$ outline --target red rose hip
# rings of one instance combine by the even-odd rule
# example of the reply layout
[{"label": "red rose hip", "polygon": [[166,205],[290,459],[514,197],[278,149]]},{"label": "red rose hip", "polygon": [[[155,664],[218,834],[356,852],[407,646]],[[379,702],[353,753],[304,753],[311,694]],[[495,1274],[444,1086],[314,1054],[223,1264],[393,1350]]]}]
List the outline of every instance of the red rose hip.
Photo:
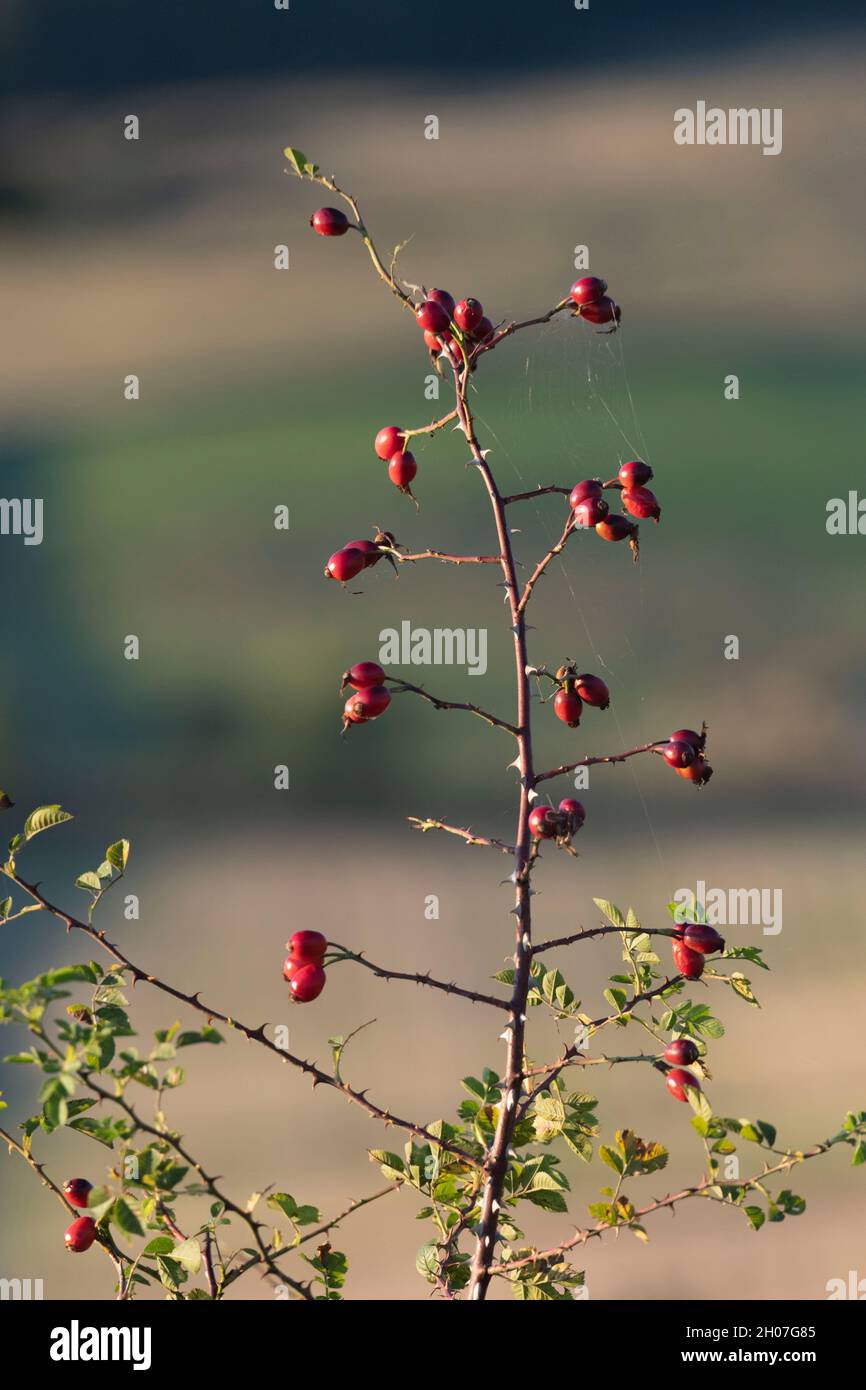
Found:
[{"label": "red rose hip", "polygon": [[591,674],[581,674],[576,677],[575,686],[576,692],[584,703],[603,710],[608,708],[610,703],[610,692],[605,682],[600,678]]},{"label": "red rose hip", "polygon": [[347,684],[360,691],[369,687],[382,685],[386,678],[384,670],[378,663],[371,661],[363,661],[353,665],[345,675],[343,685]]},{"label": "red rose hip", "polygon": [[705,735],[690,729],[679,729],[670,735],[670,742],[684,742],[692,746],[696,752],[702,752],[706,741]]},{"label": "red rose hip", "polygon": [[607,501],[601,496],[590,495],[577,502],[573,507],[575,526],[585,529],[596,527],[608,517],[609,509]]},{"label": "red rose hip", "polygon": [[72,1222],[65,1232],[64,1241],[66,1248],[75,1253],[82,1253],[88,1250],[93,1244],[97,1234],[96,1222],[90,1217],[81,1217]]},{"label": "red rose hip", "polygon": [[679,740],[669,742],[664,748],[662,755],[667,763],[676,770],[688,767],[695,759],[697,755],[693,745]]},{"label": "red rose hip", "polygon": [[388,472],[390,480],[403,491],[407,490],[418,471],[416,461],[413,454],[407,450],[393,455],[388,465]]},{"label": "red rose hip", "polygon": [[645,486],[653,477],[653,470],[644,462],[637,460],[632,460],[623,464],[619,470],[618,475],[619,480],[625,489],[632,489]]},{"label": "red rose hip", "polygon": [[676,1038],[669,1043],[663,1054],[664,1059],[676,1067],[688,1066],[698,1060],[700,1054],[698,1046],[693,1040],[686,1038]]},{"label": "red rose hip", "polygon": [[444,309],[448,316],[449,320],[453,319],[455,308],[455,301],[453,297],[449,292],[436,288],[432,288],[427,295],[427,302],[433,302],[438,304]]},{"label": "red rose hip", "polygon": [[696,924],[685,924],[682,933],[682,940],[688,949],[705,955],[724,950],[725,946],[724,938],[712,927],[705,924],[698,923]]},{"label": "red rose hip", "polygon": [[604,324],[612,321],[619,322],[621,315],[621,311],[618,305],[611,299],[605,297],[595,302],[581,306],[580,317],[594,324]]},{"label": "red rose hip", "polygon": [[321,994],[326,982],[326,974],[322,966],[316,963],[309,963],[301,966],[293,975],[289,985],[290,997],[296,1002],[304,1003],[313,1001]]},{"label": "red rose hip", "polygon": [[325,207],[317,210],[313,215],[310,222],[311,227],[321,236],[331,237],[344,235],[348,230],[350,225],[346,214],[337,209]]},{"label": "red rose hip", "polygon": [[699,753],[692,762],[686,767],[675,769],[679,776],[700,786],[705,785],[713,775],[713,769]]},{"label": "red rose hip", "polygon": [[382,557],[382,553],[374,541],[364,538],[348,541],[343,549],[355,549],[361,552],[364,558],[364,568],[373,567]]},{"label": "red rose hip", "polygon": [[564,688],[557,691],[554,701],[554,710],[556,717],[573,729],[579,726],[582,710],[582,701],[573,688]]},{"label": "red rose hip", "polygon": [[530,813],[528,820],[529,828],[534,837],[540,839],[554,838],[559,827],[559,816],[549,807],[534,807]]},{"label": "red rose hip", "polygon": [[588,479],[578,482],[572,490],[569,499],[570,507],[575,508],[580,503],[589,498],[601,498],[603,494],[603,487],[601,481],[597,479]]},{"label": "red rose hip", "polygon": [[469,297],[462,300],[456,305],[453,317],[456,324],[464,333],[474,334],[484,318],[483,305],[476,299]]},{"label": "red rose hip", "polygon": [[684,1102],[688,1100],[687,1088],[691,1088],[699,1092],[701,1088],[697,1079],[691,1072],[678,1068],[674,1068],[667,1073],[665,1080],[666,1086],[674,1099]]},{"label": "red rose hip", "polygon": [[434,300],[427,299],[416,311],[416,319],[422,330],[435,334],[443,334],[449,327],[451,320],[449,313],[442,305]]},{"label": "red rose hip", "polygon": [[697,979],[703,974],[705,963],[704,955],[700,952],[692,949],[679,940],[675,940],[673,946],[673,957],[678,973],[687,979]]},{"label": "red rose hip", "polygon": [[321,933],[314,930],[299,930],[293,934],[287,944],[289,959],[297,965],[299,962],[308,963],[320,962],[324,955],[327,947],[327,938]]},{"label": "red rose hip", "polygon": [[344,707],[344,716],[352,722],[361,723],[368,722],[380,716],[388,707],[391,701],[390,691],[384,686],[374,686],[361,689],[348,699]]},{"label": "red rose hip", "polygon": [[658,523],[661,513],[661,508],[655,495],[650,489],[643,487],[637,487],[632,489],[623,491],[621,495],[622,504],[631,515],[641,519],[651,518]]},{"label": "red rose hip", "polygon": [[92,1184],[84,1178],[74,1178],[63,1184],[63,1192],[68,1202],[73,1206],[79,1208],[86,1208],[88,1204],[88,1196],[92,1188]]},{"label": "red rose hip", "polygon": [[582,827],[586,818],[586,810],[581,802],[573,798],[566,798],[559,802],[559,812],[568,819],[570,833],[574,833]]},{"label": "red rose hip", "polygon": [[608,287],[606,282],[598,276],[587,276],[575,281],[570,290],[570,297],[573,303],[580,306],[584,306],[596,303],[604,298]]},{"label": "red rose hip", "polygon": [[619,542],[634,535],[638,528],[624,516],[616,513],[610,515],[595,526],[596,534],[606,541]]},{"label": "red rose hip", "polygon": [[325,572],[326,577],[344,583],[353,578],[366,567],[366,558],[362,551],[354,548],[343,548],[330,557]]},{"label": "red rose hip", "polygon": [[397,452],[403,449],[405,441],[405,432],[395,425],[384,427],[377,433],[374,443],[374,449],[380,459],[387,461]]}]

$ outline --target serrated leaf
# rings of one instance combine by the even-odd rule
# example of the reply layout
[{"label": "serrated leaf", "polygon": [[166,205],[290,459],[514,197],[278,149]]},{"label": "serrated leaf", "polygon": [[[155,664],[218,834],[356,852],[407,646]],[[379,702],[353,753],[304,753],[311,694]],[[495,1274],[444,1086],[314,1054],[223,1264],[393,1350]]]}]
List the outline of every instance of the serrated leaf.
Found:
[{"label": "serrated leaf", "polygon": [[73,816],[62,809],[61,805],[49,805],[38,808],[31,813],[26,820],[23,833],[25,840],[29,841],[38,833],[71,820]]},{"label": "serrated leaf", "polygon": [[193,1275],[197,1274],[201,1266],[202,1259],[200,1246],[196,1240],[191,1238],[175,1245],[171,1257],[178,1262],[184,1270]]},{"label": "serrated leaf", "polygon": [[125,839],[121,839],[107,848],[106,853],[106,860],[113,868],[121,872],[125,869],[128,861],[130,850],[130,842]]},{"label": "serrated leaf", "polygon": [[751,988],[750,981],[740,973],[736,972],[730,976],[730,982],[733,989],[737,994],[747,1002],[757,1007],[760,1007],[759,1003]]},{"label": "serrated leaf", "polygon": [[90,871],[86,871],[76,878],[74,886],[84,890],[97,893],[102,891],[102,883],[98,875],[94,872]]},{"label": "serrated leaf", "polygon": [[622,913],[615,905],[606,900],[595,898],[592,900],[599,909],[608,919],[613,925],[621,929],[625,929],[626,923]]},{"label": "serrated leaf", "polygon": [[11,913],[13,905],[13,901],[12,897],[7,897],[0,902],[0,921],[5,921]]},{"label": "serrated leaf", "polygon": [[303,174],[305,166],[307,163],[306,157],[302,151],[293,147],[285,147],[283,154],[291,161],[299,175]]},{"label": "serrated leaf", "polygon": [[138,1218],[127,1202],[122,1198],[117,1198],[112,1206],[109,1219],[114,1224],[125,1234],[133,1236],[144,1236],[144,1231]]},{"label": "serrated leaf", "polygon": [[145,1255],[154,1256],[171,1254],[174,1248],[174,1240],[167,1236],[157,1236],[150,1241],[145,1247],[143,1253]]}]

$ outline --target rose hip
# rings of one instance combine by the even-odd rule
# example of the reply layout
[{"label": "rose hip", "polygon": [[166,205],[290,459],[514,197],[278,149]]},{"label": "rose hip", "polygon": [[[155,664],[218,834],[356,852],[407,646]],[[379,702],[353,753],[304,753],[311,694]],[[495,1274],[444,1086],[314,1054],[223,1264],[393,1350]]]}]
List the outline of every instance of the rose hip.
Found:
[{"label": "rose hip", "polygon": [[705,785],[713,775],[713,770],[702,755],[698,754],[688,767],[675,768],[677,775],[700,786]]},{"label": "rose hip", "polygon": [[577,483],[570,494],[569,503],[572,508],[576,508],[578,504],[590,498],[601,498],[603,494],[603,487],[601,481],[597,479],[586,479]]},{"label": "rose hip", "polygon": [[371,661],[362,661],[352,666],[344,675],[343,686],[347,684],[359,691],[369,687],[382,685],[386,678],[384,670],[378,663]]},{"label": "rose hip", "polygon": [[688,1071],[680,1068],[674,1068],[667,1073],[665,1080],[668,1090],[675,1099],[684,1102],[688,1100],[687,1088],[692,1088],[700,1093],[701,1087],[696,1077]]},{"label": "rose hip", "polygon": [[638,528],[623,515],[614,513],[610,515],[595,526],[596,533],[605,541],[618,542],[635,535]]},{"label": "rose hip", "polygon": [[724,950],[725,942],[721,935],[709,925],[699,923],[695,924],[685,924],[682,934],[682,940],[687,948],[704,955]]},{"label": "rose hip", "polygon": [[421,329],[434,334],[443,334],[449,327],[452,318],[445,308],[437,301],[428,299],[416,310],[416,319]]},{"label": "rose hip", "polygon": [[703,974],[705,963],[704,955],[700,952],[689,947],[679,940],[674,940],[673,947],[673,954],[674,962],[678,972],[687,979],[697,979]]},{"label": "rose hip", "polygon": [[374,449],[379,458],[386,461],[403,448],[405,440],[405,432],[395,425],[382,428],[377,434],[374,443]]},{"label": "rose hip", "polygon": [[688,1066],[698,1060],[700,1054],[698,1046],[693,1040],[686,1038],[676,1038],[669,1043],[663,1054],[664,1059],[676,1067]]},{"label": "rose hip", "polygon": [[575,281],[570,290],[570,297],[575,305],[584,306],[597,303],[605,297],[608,287],[606,282],[598,276],[587,276]]},{"label": "rose hip", "polygon": [[601,496],[589,495],[572,507],[576,527],[587,529],[596,527],[608,517],[609,507],[607,501]]},{"label": "rose hip", "polygon": [[327,939],[323,934],[317,931],[308,929],[295,932],[286,944],[289,954],[289,959],[296,964],[320,961],[324,955],[327,947]]},{"label": "rose hip", "polygon": [[310,221],[310,226],[320,235],[328,237],[341,236],[347,232],[350,224],[346,215],[340,210],[326,207],[317,210],[313,215]]},{"label": "rose hip", "polygon": [[641,519],[651,518],[657,522],[660,518],[661,509],[657,499],[650,489],[642,487],[622,491],[621,497],[622,503],[630,514]]},{"label": "rose hip", "polygon": [[393,455],[388,464],[388,472],[390,480],[402,491],[406,491],[418,472],[417,464],[413,454],[407,450]]},{"label": "rose hip", "polygon": [[534,807],[530,813],[528,821],[530,831],[535,838],[544,839],[552,838],[556,835],[559,828],[559,818],[556,812],[550,807]]},{"label": "rose hip", "polygon": [[343,548],[330,557],[325,572],[326,577],[344,583],[352,579],[366,567],[366,558],[362,551],[354,548]]},{"label": "rose hip", "polygon": [[322,966],[316,963],[309,963],[301,966],[293,975],[289,983],[290,997],[296,1002],[310,1002],[320,995],[326,983],[326,974]]},{"label": "rose hip", "polygon": [[583,674],[576,677],[575,688],[581,700],[585,703],[603,710],[608,708],[610,703],[610,694],[608,686],[601,678],[591,674]]},{"label": "rose hip", "polygon": [[557,691],[554,701],[554,710],[556,717],[573,729],[579,726],[582,710],[582,701],[573,688],[569,685]]},{"label": "rose hip", "polygon": [[653,470],[645,462],[633,460],[623,464],[619,470],[618,477],[624,488],[629,490],[645,486],[653,477]]},{"label": "rose hip", "polygon": [[664,749],[662,755],[667,763],[676,770],[688,767],[695,759],[697,755],[693,745],[680,740],[669,741]]},{"label": "rose hip", "polygon": [[473,334],[481,323],[484,316],[483,305],[476,299],[470,297],[460,301],[455,307],[453,317],[454,321],[464,333]]}]

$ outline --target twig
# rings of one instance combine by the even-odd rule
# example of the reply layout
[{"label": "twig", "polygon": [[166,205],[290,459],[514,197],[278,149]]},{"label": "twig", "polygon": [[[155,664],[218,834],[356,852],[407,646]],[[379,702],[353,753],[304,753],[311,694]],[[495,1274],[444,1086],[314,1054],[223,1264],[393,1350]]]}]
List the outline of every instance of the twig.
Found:
[{"label": "twig", "polygon": [[516,853],[515,847],[497,839],[475,835],[471,830],[455,827],[437,820],[427,818],[407,817],[408,821],[417,829],[423,832],[435,829],[457,836],[465,840],[467,844],[497,848],[504,853],[512,855]]},{"label": "twig", "polygon": [[519,737],[519,730],[512,724],[471,703],[446,701],[432,695],[420,687],[400,678],[388,678],[394,693],[408,692],[416,694],[430,703],[438,710],[452,710],[470,712],[492,726],[503,729],[515,737]]},{"label": "twig", "polygon": [[482,1003],[491,1007],[508,1011],[507,1001],[459,986],[453,982],[448,983],[432,978],[428,973],[396,971],[379,966],[367,960],[362,953],[356,953],[334,941],[329,941],[329,948],[335,948],[344,954],[336,960],[328,960],[329,965],[335,964],[339,959],[351,960],[365,967],[378,977],[389,980],[403,980],[439,990],[448,994],[460,996],[476,1003]]}]

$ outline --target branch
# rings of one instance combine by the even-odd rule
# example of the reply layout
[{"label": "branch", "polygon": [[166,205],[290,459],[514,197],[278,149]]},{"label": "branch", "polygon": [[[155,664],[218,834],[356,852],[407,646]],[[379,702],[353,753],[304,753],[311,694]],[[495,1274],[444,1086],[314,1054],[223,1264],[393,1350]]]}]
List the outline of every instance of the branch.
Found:
[{"label": "branch", "polygon": [[388,678],[390,682],[394,693],[410,692],[416,694],[430,703],[438,710],[454,710],[471,712],[492,726],[503,729],[515,737],[519,736],[520,730],[510,723],[495,716],[475,705],[470,703],[445,701],[433,696],[420,687],[399,678]]},{"label": "branch", "polygon": [[454,555],[434,550],[429,550],[412,554],[402,552],[394,548],[380,545],[379,549],[381,553],[392,556],[399,562],[414,562],[426,559],[434,559],[459,565],[464,564],[500,564],[500,556]]},{"label": "branch", "polygon": [[[386,969],[365,959],[363,954],[353,952],[348,948],[330,940],[329,947],[334,947],[344,953],[339,959],[352,960],[368,969],[378,977],[389,980],[403,980],[440,990],[446,993],[463,997],[475,1003],[482,1003],[498,1009],[508,1011],[508,1003],[504,1000],[458,986],[455,982],[447,983],[433,978],[427,973],[404,972]],[[338,962],[329,959],[327,964],[331,965]]]},{"label": "branch", "polygon": [[554,558],[561,553],[569,537],[576,528],[575,514],[572,510],[569,515],[559,541],[552,547],[538,564],[526,583],[523,593],[518,605],[518,612],[523,612],[527,605],[536,584]]},{"label": "branch", "polygon": [[536,774],[535,780],[536,784],[573,771],[580,767],[587,767],[607,763],[618,763],[637,755],[649,752],[654,752],[662,745],[666,745],[669,740],[663,739],[641,745],[621,753],[610,755],[589,756],[571,763],[562,765],[551,770]]},{"label": "branch", "polygon": [[750,1178],[738,1180],[734,1183],[722,1184],[710,1177],[703,1178],[699,1183],[654,1201],[634,1211],[628,1220],[614,1224],[600,1222],[593,1227],[577,1230],[573,1236],[555,1247],[528,1256],[502,1262],[491,1267],[491,1273],[499,1275],[540,1262],[555,1263],[569,1250],[609,1231],[628,1226],[635,1221],[661,1209],[672,1208],[678,1203],[693,1197],[703,1197],[720,1202],[729,1207],[739,1206],[714,1189],[724,1186],[740,1187],[745,1190],[760,1189],[767,1178],[779,1173],[788,1171],[795,1166],[825,1153],[839,1140],[835,1138],[816,1145],[812,1149],[796,1153],[788,1153],[780,1163]]},{"label": "branch", "polygon": [[314,1085],[325,1085],[336,1090],[386,1126],[396,1126],[436,1147],[452,1153],[462,1161],[474,1167],[482,1167],[482,1161],[473,1154],[436,1136],[426,1128],[397,1116],[368,1100],[365,1092],[360,1092],[312,1063],[277,1046],[265,1036],[264,1023],[255,1029],[203,1003],[196,993],[191,995],[179,990],[137,965],[100,931],[65,912],[47,900],[37,886],[28,883],[7,866],[3,870],[10,879],[52,915],[65,924],[68,930],[78,930],[91,938],[116,961],[131,973],[134,983],[141,981],[182,1002],[210,1020],[216,1019],[272,1053],[285,1063],[294,1067],[313,1078]]},{"label": "branch", "polygon": [[540,485],[534,489],[505,496],[501,499],[505,506],[515,502],[533,499],[548,494],[560,494],[568,497],[571,493],[571,488],[554,485],[544,486]]},{"label": "branch", "polygon": [[516,851],[515,847],[497,839],[480,836],[476,836],[471,830],[455,827],[437,820],[408,817],[409,823],[422,832],[426,832],[432,829],[437,829],[464,839],[467,844],[491,847],[496,848],[507,854],[514,855]]},{"label": "branch", "polygon": [[498,344],[519,331],[532,326],[542,326],[546,324],[557,314],[572,304],[571,297],[567,296],[543,315],[518,322],[513,321],[503,328],[497,331],[493,337],[488,343],[479,345],[475,350],[474,356],[478,357],[484,352],[493,350]]},{"label": "branch", "polygon": [[[612,925],[604,925],[591,929],[585,929],[571,935],[547,940],[532,946],[533,954],[537,955],[557,947],[567,946],[576,942],[614,933],[620,935],[627,929]],[[635,934],[675,937],[681,934],[674,928],[645,928],[641,926]]]}]

